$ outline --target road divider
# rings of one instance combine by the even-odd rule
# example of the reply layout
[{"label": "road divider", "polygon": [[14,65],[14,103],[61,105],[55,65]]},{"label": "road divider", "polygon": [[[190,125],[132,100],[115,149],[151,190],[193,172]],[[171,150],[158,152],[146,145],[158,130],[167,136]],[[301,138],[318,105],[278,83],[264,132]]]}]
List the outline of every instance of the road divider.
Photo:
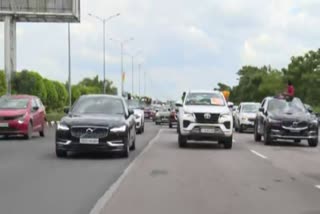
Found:
[{"label": "road divider", "polygon": [[250,150],[252,153],[264,159],[269,159],[267,157],[254,150]]}]

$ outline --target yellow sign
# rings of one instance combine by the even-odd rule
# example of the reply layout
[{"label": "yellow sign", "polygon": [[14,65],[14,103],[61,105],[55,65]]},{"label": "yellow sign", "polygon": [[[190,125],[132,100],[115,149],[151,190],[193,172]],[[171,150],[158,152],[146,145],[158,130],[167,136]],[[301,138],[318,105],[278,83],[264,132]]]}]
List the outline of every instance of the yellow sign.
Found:
[{"label": "yellow sign", "polygon": [[125,81],[126,75],[124,71],[122,74],[122,81]]},{"label": "yellow sign", "polygon": [[226,100],[228,100],[230,96],[230,92],[228,91],[224,91],[222,92]]}]

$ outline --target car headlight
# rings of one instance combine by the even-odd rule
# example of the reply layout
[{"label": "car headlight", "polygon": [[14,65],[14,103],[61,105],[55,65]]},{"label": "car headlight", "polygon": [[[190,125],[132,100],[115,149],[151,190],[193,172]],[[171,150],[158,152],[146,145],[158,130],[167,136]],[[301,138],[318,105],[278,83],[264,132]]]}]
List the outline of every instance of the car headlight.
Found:
[{"label": "car headlight", "polygon": [[184,114],[185,117],[194,117],[194,114],[190,112],[185,111]]},{"label": "car headlight", "polygon": [[229,121],[233,120],[232,115],[229,113],[223,113],[225,114],[221,114],[219,118],[219,120],[224,122],[225,121]]},{"label": "car headlight", "polygon": [[280,120],[272,119],[274,118],[269,118],[268,122],[269,120],[269,123],[274,124],[279,124],[282,122]]},{"label": "car headlight", "polygon": [[68,125],[62,124],[61,123],[57,125],[57,130],[67,131],[71,129],[67,126]]},{"label": "car headlight", "polygon": [[135,117],[137,119],[138,119],[142,116],[136,114]]},{"label": "car headlight", "polygon": [[26,114],[23,115],[18,118],[17,119],[19,124],[23,124],[25,120],[26,116]]},{"label": "car headlight", "polygon": [[120,127],[117,127],[113,128],[109,131],[117,133],[118,132],[125,132],[126,130],[126,126],[124,125]]}]

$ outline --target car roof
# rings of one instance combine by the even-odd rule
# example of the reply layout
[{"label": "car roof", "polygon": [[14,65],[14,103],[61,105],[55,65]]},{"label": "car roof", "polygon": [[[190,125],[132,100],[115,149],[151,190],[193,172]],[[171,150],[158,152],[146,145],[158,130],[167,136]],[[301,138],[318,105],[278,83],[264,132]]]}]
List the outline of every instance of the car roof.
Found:
[{"label": "car roof", "polygon": [[219,94],[223,94],[219,91],[209,90],[189,90],[188,93],[206,93]]},{"label": "car roof", "polygon": [[260,103],[256,102],[241,102],[240,105],[247,105],[256,104],[260,105]]},{"label": "car roof", "polygon": [[38,97],[31,95],[5,95],[2,97],[6,97],[19,99],[23,99],[26,98],[24,99],[38,98]]},{"label": "car roof", "polygon": [[113,95],[97,94],[90,94],[88,95],[82,95],[81,97],[85,98],[88,97],[96,97],[100,98],[98,97],[105,98],[110,98],[119,99],[123,99],[121,96]]}]

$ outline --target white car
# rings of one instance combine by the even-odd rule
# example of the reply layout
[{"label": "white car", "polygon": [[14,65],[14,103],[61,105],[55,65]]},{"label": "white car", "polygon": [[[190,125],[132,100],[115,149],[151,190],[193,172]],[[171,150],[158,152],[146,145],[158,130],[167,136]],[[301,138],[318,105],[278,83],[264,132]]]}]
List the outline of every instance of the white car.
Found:
[{"label": "white car", "polygon": [[135,118],[136,126],[136,131],[139,135],[140,134],[144,132],[144,126],[145,122],[144,111],[141,104],[139,100],[127,100],[128,109],[133,110]]},{"label": "white car", "polygon": [[133,109],[135,117],[136,127],[137,133],[140,134],[144,132],[144,111],[140,109]]},{"label": "white car", "polygon": [[176,104],[179,106],[178,127],[178,139],[180,147],[186,147],[188,140],[211,141],[217,141],[221,144],[223,144],[226,149],[231,149],[233,141],[233,118],[227,102],[221,92],[215,91],[191,91],[187,93],[183,104]]},{"label": "white car", "polygon": [[243,102],[242,104],[241,102],[235,113],[234,119],[235,125],[235,130],[240,132],[240,133],[244,131],[244,130],[251,129],[253,130],[256,117],[258,111],[260,106],[260,103],[250,102]]}]

